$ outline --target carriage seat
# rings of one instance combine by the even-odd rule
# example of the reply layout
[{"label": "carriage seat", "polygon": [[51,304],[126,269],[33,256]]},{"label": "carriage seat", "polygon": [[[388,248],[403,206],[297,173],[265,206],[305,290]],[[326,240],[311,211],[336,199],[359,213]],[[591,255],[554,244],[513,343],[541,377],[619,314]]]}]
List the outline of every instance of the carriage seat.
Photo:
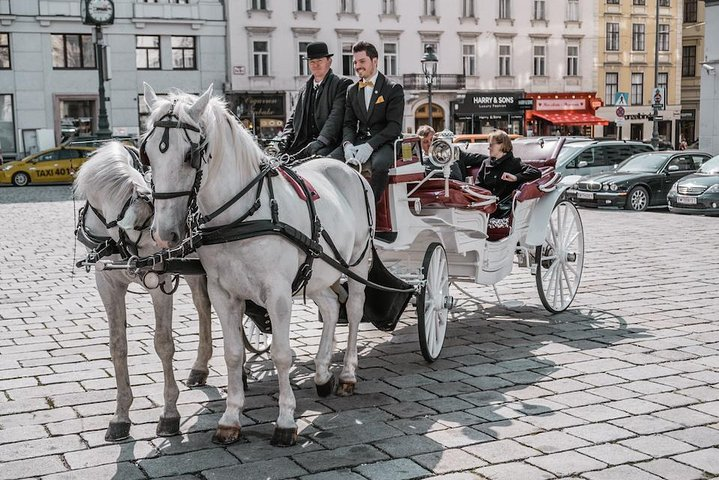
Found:
[{"label": "carriage seat", "polygon": [[482,202],[482,198],[478,197],[472,194],[487,195],[493,195],[490,191],[486,189],[452,179],[447,180],[449,187],[449,195],[445,196],[445,178],[432,178],[423,183],[410,197],[410,199],[419,199],[423,207],[433,207],[458,208],[468,210],[480,211],[489,214],[493,213],[496,209],[496,202],[485,205],[477,205]]}]

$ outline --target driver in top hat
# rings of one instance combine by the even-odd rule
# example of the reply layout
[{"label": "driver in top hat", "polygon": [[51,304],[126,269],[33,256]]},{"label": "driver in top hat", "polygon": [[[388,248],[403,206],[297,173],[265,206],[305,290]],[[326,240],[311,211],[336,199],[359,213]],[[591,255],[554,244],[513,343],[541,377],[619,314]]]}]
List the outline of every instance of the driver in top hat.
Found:
[{"label": "driver in top hat", "polygon": [[333,54],[329,53],[325,42],[314,42],[307,46],[306,57],[312,74],[300,91],[293,111],[280,135],[280,151],[300,158],[315,155],[326,156],[340,145],[345,111],[345,100],[347,89],[352,83],[351,79],[341,78],[332,72],[331,67]]}]

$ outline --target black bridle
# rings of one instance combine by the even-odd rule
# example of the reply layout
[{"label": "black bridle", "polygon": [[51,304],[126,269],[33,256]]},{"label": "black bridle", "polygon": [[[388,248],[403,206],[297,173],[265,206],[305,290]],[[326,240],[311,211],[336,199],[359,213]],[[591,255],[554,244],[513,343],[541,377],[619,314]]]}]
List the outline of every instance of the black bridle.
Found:
[{"label": "black bridle", "polygon": [[[148,140],[159,127],[164,129],[159,145],[159,153],[166,153],[169,148],[169,135],[170,129],[180,129],[184,134],[190,146],[185,155],[184,161],[194,168],[196,172],[195,180],[191,190],[168,192],[156,192],[153,181],[151,185],[154,200],[172,199],[186,196],[190,197],[188,201],[191,208],[194,202],[201,183],[202,171],[202,165],[207,149],[207,141],[202,131],[197,127],[188,123],[182,122],[174,112],[176,101],[171,104],[170,110],[155,123],[149,133],[144,138],[140,147],[140,162],[143,166],[150,167],[150,160],[147,154],[146,145]],[[193,142],[188,131],[200,133],[200,138],[198,143]]]}]

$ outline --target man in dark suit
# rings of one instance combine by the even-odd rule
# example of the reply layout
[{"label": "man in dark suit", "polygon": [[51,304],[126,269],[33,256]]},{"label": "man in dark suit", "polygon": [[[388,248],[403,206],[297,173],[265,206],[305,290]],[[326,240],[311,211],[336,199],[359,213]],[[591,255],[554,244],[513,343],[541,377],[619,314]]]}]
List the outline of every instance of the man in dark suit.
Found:
[{"label": "man in dark suit", "polygon": [[353,64],[360,81],[348,88],[345,110],[342,149],[332,154],[337,158],[343,158],[350,164],[368,166],[372,176],[371,183],[376,201],[379,199],[388,182],[388,171],[394,160],[394,141],[401,135],[404,109],[404,92],[402,86],[390,80],[377,70],[378,58],[377,49],[370,43],[361,41],[353,46]]},{"label": "man in dark suit", "polygon": [[331,71],[332,57],[325,42],[314,42],[307,45],[307,58],[312,75],[300,91],[295,107],[281,134],[280,151],[300,158],[315,155],[326,156],[337,148],[341,143],[346,93],[347,89],[353,82],[349,79],[339,77]]}]

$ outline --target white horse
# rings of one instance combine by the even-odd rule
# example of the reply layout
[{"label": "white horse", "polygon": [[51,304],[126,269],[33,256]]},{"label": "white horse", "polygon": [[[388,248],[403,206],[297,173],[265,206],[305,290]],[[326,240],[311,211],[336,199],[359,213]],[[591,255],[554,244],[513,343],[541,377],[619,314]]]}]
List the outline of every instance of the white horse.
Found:
[{"label": "white horse", "polygon": [[[132,166],[133,158],[120,142],[111,142],[97,150],[81,168],[74,183],[74,189],[77,197],[88,199],[82,221],[83,234],[99,241],[109,238],[131,250],[130,254],[145,256],[155,253],[158,249],[150,235],[149,227],[153,214],[150,189],[141,173]],[[108,317],[111,356],[114,367],[117,387],[117,401],[115,415],[111,420],[105,437],[107,441],[117,441],[129,437],[130,425],[129,410],[133,400],[127,362],[126,309],[125,296],[131,283],[138,282],[138,278],[124,270],[95,270],[96,285]],[[173,296],[163,293],[159,287],[149,291],[153,304],[156,322],[154,339],[155,349],[162,362],[164,377],[164,409],[156,429],[159,436],[171,436],[179,433],[180,415],[176,406],[179,391],[173,372],[174,345],[172,335]],[[211,308],[205,276],[186,276],[199,317],[199,342],[198,353],[187,382],[189,387],[204,385],[208,375],[208,362],[212,355],[211,320]],[[159,280],[169,286],[169,275],[165,275]],[[116,253],[106,258],[120,261],[120,254]]]},{"label": "white horse", "polygon": [[[151,112],[142,152],[153,168],[155,206],[156,210],[152,228],[154,239],[164,248],[176,245],[185,235],[188,199],[195,185],[200,213],[204,216],[205,231],[238,221],[255,205],[259,184],[252,184],[268,160],[250,135],[228,111],[223,100],[211,96],[212,86],[200,97],[180,93],[158,98],[150,86],[145,84],[145,98]],[[271,350],[279,381],[279,413],[271,444],[285,446],[295,444],[298,429],[294,419],[295,398],[288,378],[293,356],[289,338],[294,278],[307,256],[306,251],[282,235],[262,235],[223,243],[206,244],[204,235],[198,253],[208,277],[209,292],[222,326],[228,374],[227,406],[212,441],[226,445],[240,439],[240,415],[244,402],[241,378],[244,350],[239,329],[246,299],[265,307],[271,319],[273,332]],[[370,262],[369,245],[374,234],[374,202],[369,184],[357,172],[337,160],[317,159],[296,168],[296,172],[311,183],[320,195],[314,204],[322,226],[354,273],[366,278]],[[324,320],[323,332],[315,361],[316,369],[314,380],[320,395],[330,394],[334,382],[330,366],[339,307],[337,296],[331,288],[340,279],[340,272],[321,260],[316,260],[304,293],[317,304]],[[311,223],[308,205],[282,175],[268,175],[259,193],[259,207],[240,225],[273,218],[268,189],[273,190],[280,222],[285,222],[310,237]],[[337,395],[352,395],[356,383],[357,337],[365,298],[364,285],[350,278],[347,306],[349,329],[348,343],[337,389]],[[323,250],[333,256],[326,241],[320,239]],[[248,186],[247,194],[236,198]]]}]

